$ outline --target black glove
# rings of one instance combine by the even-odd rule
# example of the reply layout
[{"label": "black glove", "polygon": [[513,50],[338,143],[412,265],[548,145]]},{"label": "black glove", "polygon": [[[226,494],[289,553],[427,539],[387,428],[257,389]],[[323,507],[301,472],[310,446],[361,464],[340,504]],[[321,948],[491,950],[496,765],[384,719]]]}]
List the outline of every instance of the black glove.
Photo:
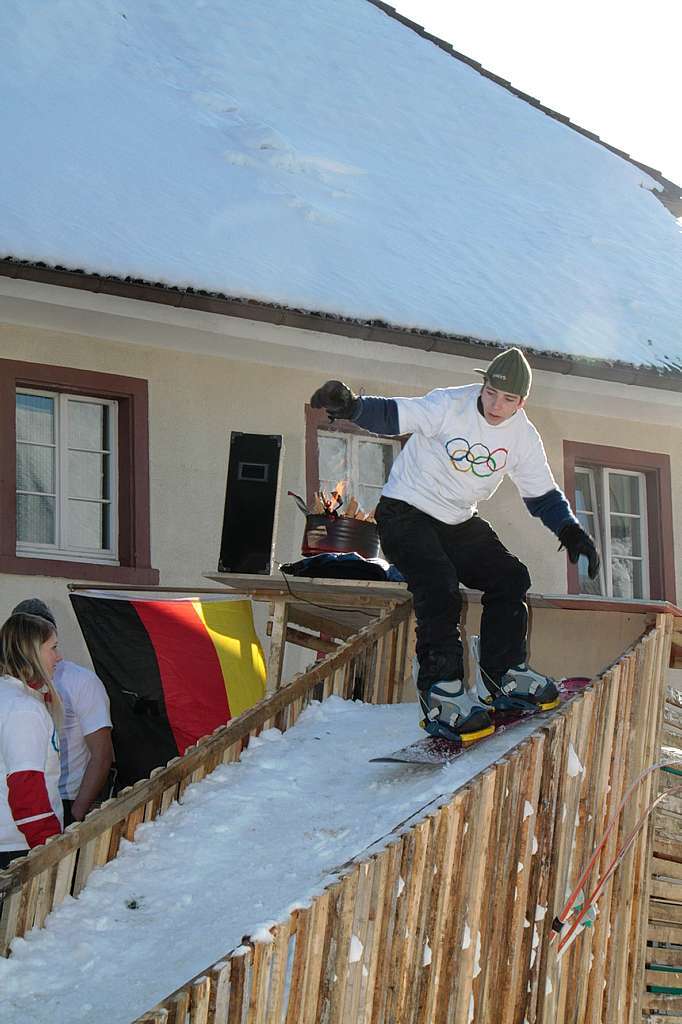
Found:
[{"label": "black glove", "polygon": [[600,558],[593,540],[587,532],[578,523],[569,523],[562,528],[558,535],[560,542],[560,549],[566,548],[570,562],[575,564],[582,554],[588,558],[588,574],[591,580],[598,575],[600,567]]},{"label": "black glove", "polygon": [[330,422],[339,419],[352,419],[359,409],[361,400],[348,386],[338,380],[330,380],[315,391],[311,398],[310,403],[313,408],[323,408],[327,411]]}]

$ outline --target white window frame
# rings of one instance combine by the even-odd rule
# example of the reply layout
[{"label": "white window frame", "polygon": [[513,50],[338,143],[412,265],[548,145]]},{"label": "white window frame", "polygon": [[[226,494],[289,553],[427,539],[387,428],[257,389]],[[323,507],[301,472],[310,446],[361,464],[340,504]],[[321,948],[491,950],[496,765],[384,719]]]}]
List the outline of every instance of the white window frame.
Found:
[{"label": "white window frame", "polygon": [[[347,487],[344,499],[351,495],[357,496],[360,486],[376,486],[362,483],[359,478],[359,444],[377,444],[392,447],[394,460],[401,451],[401,440],[390,437],[373,437],[362,434],[357,434],[340,430],[329,430],[319,429],[318,438],[322,436],[336,439],[341,438],[348,444],[348,464]],[[318,486],[322,486],[321,468],[318,457]],[[375,508],[363,510],[373,514]],[[329,481],[333,485],[337,481]]]},{"label": "white window frame", "polygon": [[[637,562],[642,562],[642,599],[649,599],[649,547],[646,498],[646,480],[643,473],[629,470],[604,467],[602,471],[604,476],[603,496],[604,506],[604,545],[607,569],[607,583],[609,596],[613,596],[613,560],[610,523],[612,515],[640,521],[640,545],[642,553],[641,557],[617,555],[620,560]],[[612,512],[610,505],[610,494],[609,479],[610,475],[635,477],[638,481],[639,515],[632,513]]]},{"label": "white window frame", "polygon": [[[37,388],[21,387],[16,389],[16,393],[49,398],[55,402],[55,433],[53,445],[55,449],[55,544],[45,544],[17,541],[16,556],[29,558],[36,557],[64,561],[118,565],[118,403],[114,400],[104,399],[93,396],[49,391]],[[112,543],[109,549],[69,546],[66,542],[68,531],[68,503],[70,496],[68,492],[68,455],[69,449],[67,432],[64,426],[68,416],[68,402],[77,401],[105,406],[109,408],[109,423],[110,495],[108,499],[95,501],[109,507],[109,535]],[[105,454],[105,449],[87,449],[94,453]]]},{"label": "white window frame", "polygon": [[[646,476],[642,472],[605,466],[597,468],[575,464],[575,473],[583,473],[589,478],[592,510],[583,512],[593,516],[595,543],[602,556],[602,564],[600,572],[600,582],[602,593],[613,598],[613,556],[611,537],[611,515],[640,521],[640,545],[642,553],[641,557],[617,555],[619,559],[627,561],[638,561],[642,563],[642,595],[634,600],[648,600],[650,591],[649,538],[647,515]],[[639,514],[616,512],[611,511],[609,479],[611,475],[620,476],[629,476],[638,478]],[[600,474],[600,489],[596,485],[596,473]]]}]

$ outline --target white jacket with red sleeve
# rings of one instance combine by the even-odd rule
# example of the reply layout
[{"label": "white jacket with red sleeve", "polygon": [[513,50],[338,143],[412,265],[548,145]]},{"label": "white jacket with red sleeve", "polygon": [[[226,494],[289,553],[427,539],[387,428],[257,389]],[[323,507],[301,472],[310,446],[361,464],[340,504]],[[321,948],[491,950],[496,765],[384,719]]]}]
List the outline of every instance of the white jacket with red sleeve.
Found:
[{"label": "white jacket with red sleeve", "polygon": [[48,837],[63,831],[63,812],[59,789],[60,768],[58,734],[40,692],[33,692],[19,680],[10,676],[0,676],[0,851],[17,851],[30,848],[45,842]]}]

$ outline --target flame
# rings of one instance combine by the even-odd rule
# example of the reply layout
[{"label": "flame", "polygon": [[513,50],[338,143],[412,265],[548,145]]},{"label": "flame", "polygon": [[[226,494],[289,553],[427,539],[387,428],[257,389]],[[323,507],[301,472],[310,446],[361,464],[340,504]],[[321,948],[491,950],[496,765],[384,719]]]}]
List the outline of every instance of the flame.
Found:
[{"label": "flame", "polygon": [[340,480],[334,487],[333,493],[339,497],[343,497],[347,484],[347,480]]}]

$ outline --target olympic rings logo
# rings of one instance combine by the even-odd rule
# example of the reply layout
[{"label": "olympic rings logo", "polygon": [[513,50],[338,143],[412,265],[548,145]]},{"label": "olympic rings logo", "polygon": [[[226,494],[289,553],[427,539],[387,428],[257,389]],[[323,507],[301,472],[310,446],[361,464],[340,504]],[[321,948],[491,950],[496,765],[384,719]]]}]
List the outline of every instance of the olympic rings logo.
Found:
[{"label": "olympic rings logo", "polygon": [[481,478],[490,477],[494,472],[503,470],[507,465],[508,449],[499,448],[492,451],[482,443],[478,442],[471,445],[465,438],[457,437],[448,441],[445,446],[454,469],[460,472],[472,472],[474,476]]}]

